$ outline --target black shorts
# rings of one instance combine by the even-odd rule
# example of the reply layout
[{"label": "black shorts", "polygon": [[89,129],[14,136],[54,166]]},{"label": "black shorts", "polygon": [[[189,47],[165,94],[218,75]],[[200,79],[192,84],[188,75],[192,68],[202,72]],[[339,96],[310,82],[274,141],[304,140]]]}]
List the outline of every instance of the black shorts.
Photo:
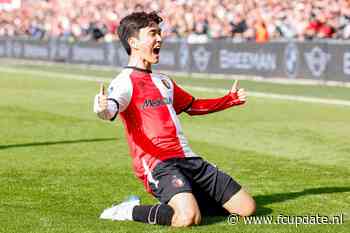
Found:
[{"label": "black shorts", "polygon": [[149,182],[153,195],[162,203],[168,203],[173,196],[179,193],[188,192],[194,195],[201,211],[203,215],[219,215],[227,213],[222,207],[229,199],[241,189],[241,186],[228,175],[206,161],[199,157],[192,157],[188,158],[176,158],[160,162],[154,169],[152,173],[153,178],[156,182]]}]

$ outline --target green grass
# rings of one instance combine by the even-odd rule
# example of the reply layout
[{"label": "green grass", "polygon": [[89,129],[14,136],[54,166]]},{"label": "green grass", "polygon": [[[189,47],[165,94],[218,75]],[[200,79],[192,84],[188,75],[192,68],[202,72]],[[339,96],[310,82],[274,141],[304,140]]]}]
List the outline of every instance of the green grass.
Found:
[{"label": "green grass", "polygon": [[[223,217],[205,218],[202,225],[185,229],[176,229],[131,222],[115,222],[98,220],[98,216],[103,209],[131,194],[140,195],[143,203],[155,203],[155,199],[145,192],[141,183],[135,179],[131,169],[131,163],[121,122],[108,123],[97,119],[92,111],[92,98],[98,90],[97,83],[88,81],[61,79],[63,74],[86,75],[109,78],[115,75],[115,71],[88,70],[73,66],[62,65],[46,67],[22,65],[15,68],[19,71],[5,71],[12,66],[2,64],[0,70],[0,232],[8,233],[75,232],[272,232],[349,232],[350,200],[350,107],[306,103],[250,97],[247,105],[200,117],[181,116],[182,125],[194,151],[230,174],[251,192],[258,204],[257,216],[298,215],[332,215],[344,214],[345,223],[340,225],[249,225],[242,223],[231,225]],[[328,98],[350,99],[349,89],[337,87],[305,86],[290,86],[242,81],[241,85],[250,90]],[[204,86],[221,87],[230,86],[231,81],[222,80],[188,79],[176,77],[179,83]],[[194,96],[211,97],[220,95],[215,93],[193,92]],[[27,72],[29,69],[43,75]],[[49,72],[50,78],[45,77]]]},{"label": "green grass", "polygon": [[[298,95],[310,97],[315,97],[337,99],[350,100],[350,89],[346,87],[336,87],[320,85],[305,85],[291,84],[287,85],[283,84],[273,83],[266,84],[266,83],[248,80],[241,80],[240,85],[250,91],[266,92],[270,92],[278,94]],[[31,71],[34,72],[42,71],[42,77],[53,72],[70,75],[91,76],[91,75],[102,78],[112,78],[118,73],[117,69],[108,68],[100,69],[92,67],[86,67],[84,68],[80,65],[54,64],[55,65],[38,66],[37,64],[27,63],[26,62],[18,64],[15,60],[10,62],[7,60],[3,60],[4,65],[0,68],[4,68],[12,70],[14,69],[19,72],[27,73]],[[233,81],[226,79],[221,79],[213,74],[209,76],[212,79],[204,78],[198,78],[198,76],[172,76],[179,84],[190,85],[195,85],[203,87],[228,88],[232,87]]]}]

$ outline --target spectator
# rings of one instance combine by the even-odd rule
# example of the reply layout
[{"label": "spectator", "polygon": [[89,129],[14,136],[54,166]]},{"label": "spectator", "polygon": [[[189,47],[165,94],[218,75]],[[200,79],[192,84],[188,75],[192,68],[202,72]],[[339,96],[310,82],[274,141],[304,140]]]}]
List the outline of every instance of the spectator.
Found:
[{"label": "spectator", "polygon": [[254,28],[255,26],[255,39],[257,43],[263,43],[268,41],[269,39],[269,37],[267,29],[265,24],[263,20],[262,19],[258,19],[255,23]]},{"label": "spectator", "polygon": [[60,37],[67,40],[76,41],[85,41],[89,40],[102,41],[112,41],[118,39],[116,32],[119,19],[133,11],[159,11],[164,20],[162,27],[165,39],[173,39],[186,38],[191,42],[205,42],[210,39],[223,38],[231,38],[241,40],[256,40],[260,42],[282,38],[295,38],[299,40],[321,38],[327,38],[350,39],[350,3],[346,0],[298,0],[294,1],[264,0],[161,0],[155,1],[147,0],[27,0],[22,2],[21,8],[12,10],[11,12],[0,10],[0,36],[23,36],[36,39],[46,39],[50,37]]}]

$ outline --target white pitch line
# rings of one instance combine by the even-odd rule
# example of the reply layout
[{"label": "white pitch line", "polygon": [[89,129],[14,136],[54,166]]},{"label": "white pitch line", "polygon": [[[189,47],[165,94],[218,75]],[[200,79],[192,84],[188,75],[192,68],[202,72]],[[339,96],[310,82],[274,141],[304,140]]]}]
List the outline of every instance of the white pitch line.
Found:
[{"label": "white pitch line", "polygon": [[45,78],[49,78],[58,79],[56,78],[63,79],[75,80],[86,81],[91,81],[95,82],[106,81],[110,81],[113,79],[111,78],[104,78],[96,76],[87,75],[67,74],[57,72],[49,71],[44,71],[28,69],[22,68],[18,69],[6,67],[0,67],[0,71],[11,73],[15,73],[22,72],[32,75]]},{"label": "white pitch line", "polygon": [[[249,96],[266,98],[275,99],[295,101],[303,102],[324,104],[344,106],[350,106],[350,101],[338,99],[330,99],[311,97],[292,95],[279,94],[259,92],[251,91],[247,92]],[[98,82],[99,81],[105,81],[107,82],[112,80],[112,78],[103,78],[95,76],[80,75],[72,74],[65,74],[57,72],[47,71],[38,71],[30,69],[18,69],[6,67],[0,67],[0,71],[12,73],[18,73],[20,70],[28,74],[35,75],[40,77],[49,78],[55,78],[75,80],[88,81]],[[189,85],[180,85],[184,88],[189,89],[196,91],[203,91],[208,92],[223,93],[223,94],[227,93],[229,89],[215,88],[201,87]]]}]

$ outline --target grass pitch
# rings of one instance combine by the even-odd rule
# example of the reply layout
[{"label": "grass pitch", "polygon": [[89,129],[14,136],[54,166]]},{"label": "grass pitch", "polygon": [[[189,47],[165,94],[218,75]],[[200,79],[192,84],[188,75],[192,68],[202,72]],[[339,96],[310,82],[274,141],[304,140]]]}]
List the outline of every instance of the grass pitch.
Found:
[{"label": "grass pitch", "polygon": [[[202,225],[185,229],[177,229],[132,222],[115,222],[98,220],[98,216],[103,209],[131,194],[139,195],[143,203],[151,204],[157,201],[144,191],[142,184],[134,177],[121,121],[110,123],[97,119],[92,110],[92,100],[98,89],[98,82],[74,79],[74,77],[87,76],[111,79],[117,71],[87,69],[79,66],[57,65],[47,66],[0,63],[0,74],[0,233],[83,232],[222,232],[350,232],[350,107],[250,97],[246,106],[233,108],[219,113],[196,117],[181,115],[182,126],[193,150],[231,175],[252,193],[257,202],[257,216],[277,219],[279,215],[290,216],[330,216],[343,215],[344,224],[336,224],[245,224],[242,219],[237,225],[229,224],[224,217],[205,218]],[[337,87],[283,85],[242,81],[240,85],[248,90],[350,100],[350,89]],[[180,84],[208,87],[231,87],[232,80],[211,80],[174,77]],[[222,94],[201,92],[191,92],[197,97],[214,97]]]}]

